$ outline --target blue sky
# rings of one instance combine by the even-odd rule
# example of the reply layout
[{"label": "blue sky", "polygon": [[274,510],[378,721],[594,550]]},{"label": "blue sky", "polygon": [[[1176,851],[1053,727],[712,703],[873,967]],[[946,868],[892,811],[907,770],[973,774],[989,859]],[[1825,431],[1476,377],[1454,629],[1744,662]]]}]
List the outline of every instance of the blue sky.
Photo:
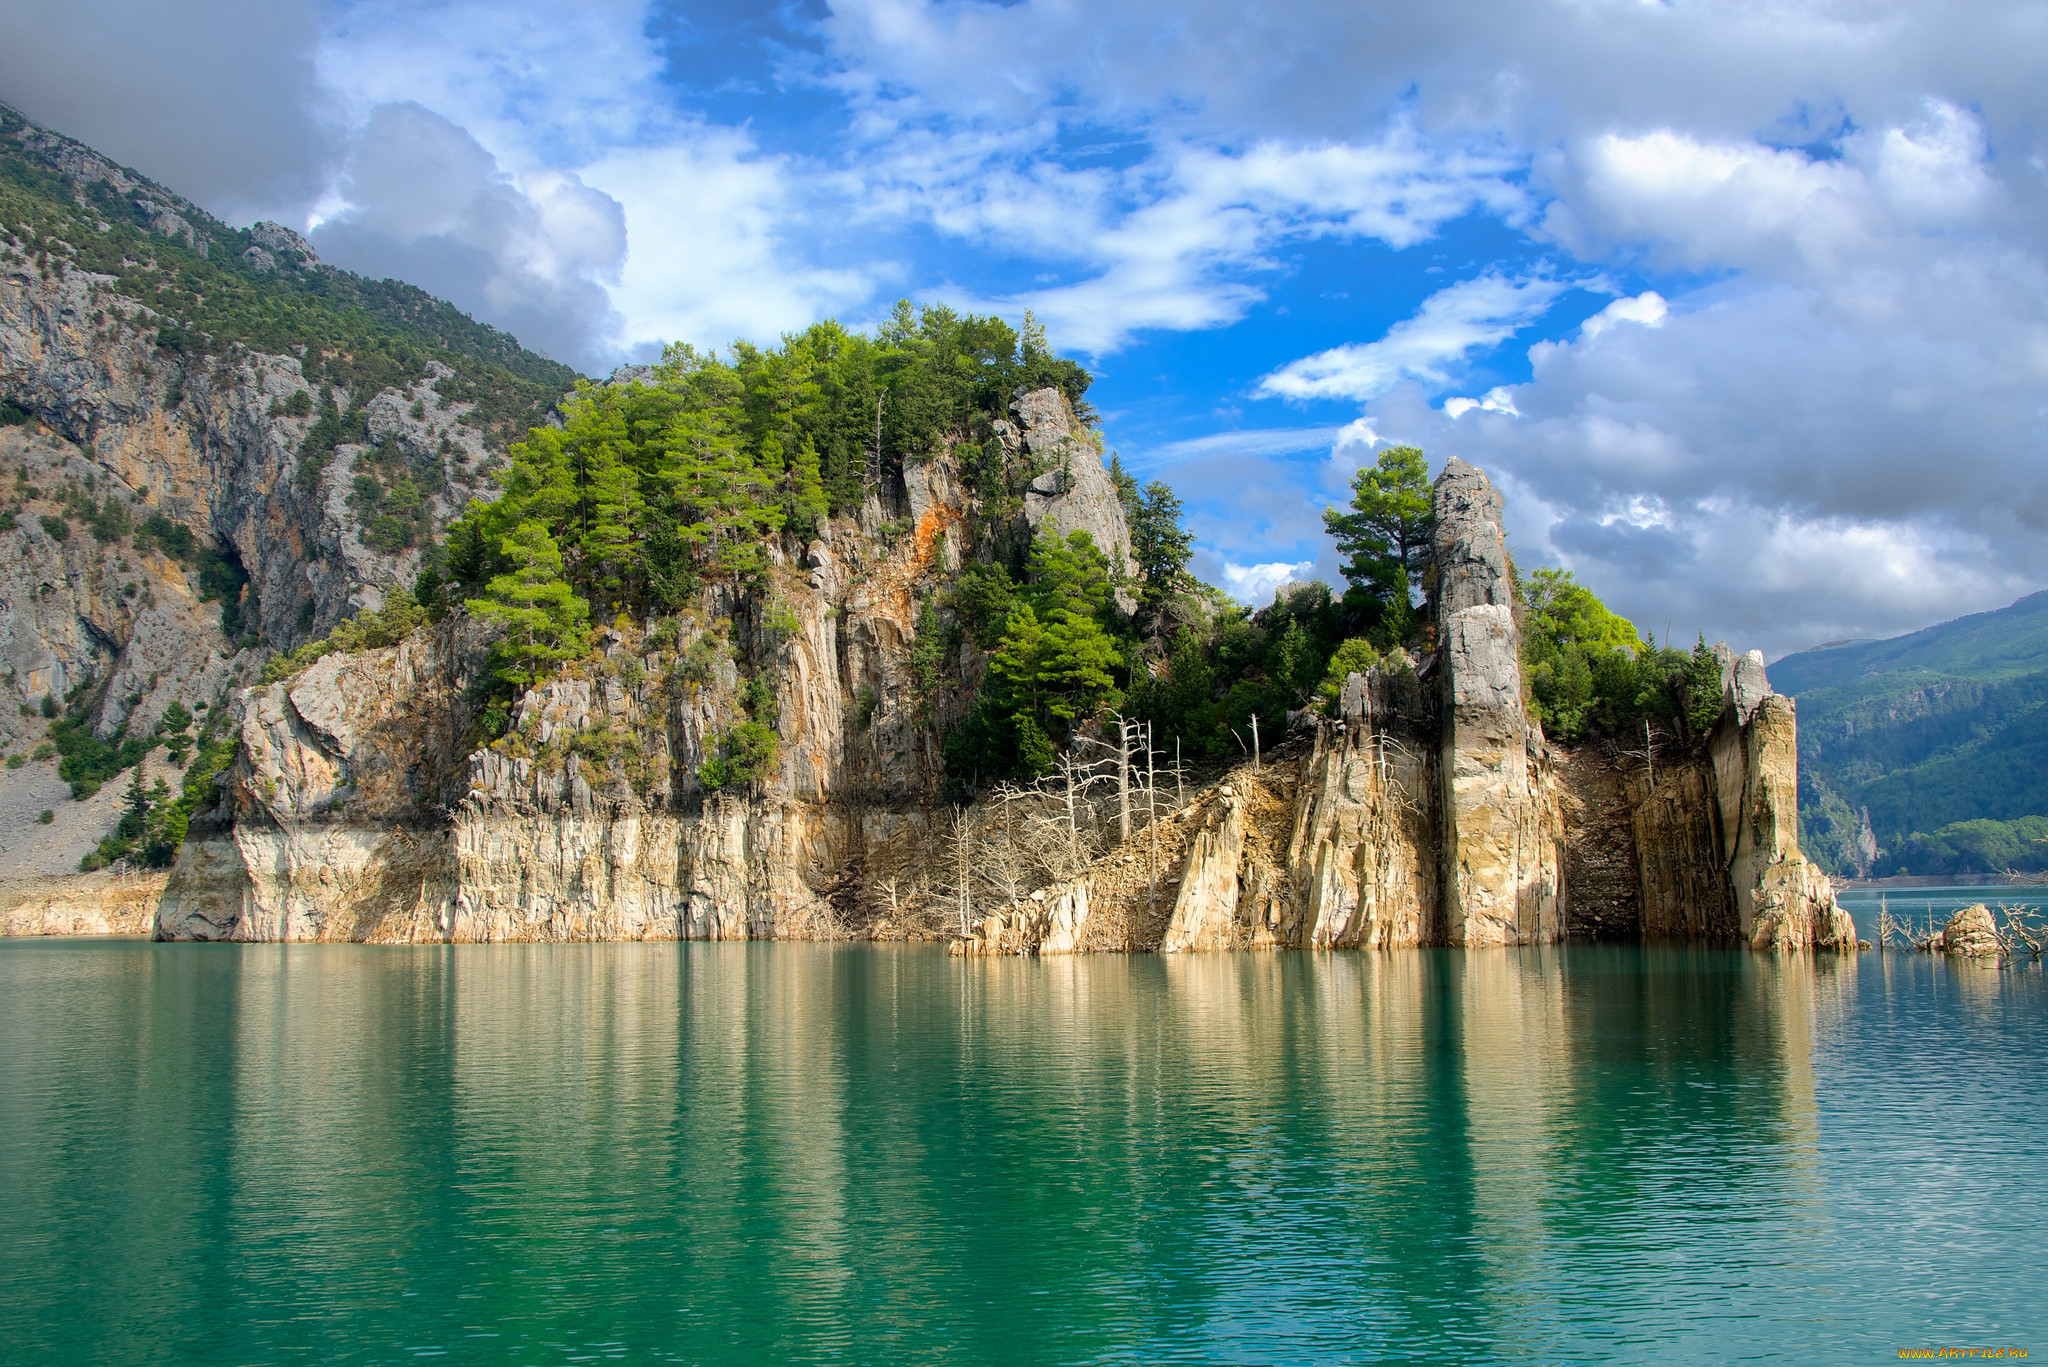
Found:
[{"label": "blue sky", "polygon": [[2044,257],[2048,10],[1975,0],[1448,0],[1429,6],[1218,0],[853,0],[788,4],[413,0],[19,0],[0,16],[0,98],[149,172],[236,222],[271,217],[305,228],[334,263],[413,280],[595,374],[677,338],[713,347],[834,316],[862,325],[902,297],[1043,319],[1054,342],[1091,365],[1108,444],[1185,495],[1205,577],[1254,602],[1284,578],[1336,573],[1318,512],[1388,442],[1476,461],[1504,487],[1517,557],[1571,568],[1645,629],[1787,651],[1836,637],[1889,634],[2007,601],[2048,581],[2048,270]]}]

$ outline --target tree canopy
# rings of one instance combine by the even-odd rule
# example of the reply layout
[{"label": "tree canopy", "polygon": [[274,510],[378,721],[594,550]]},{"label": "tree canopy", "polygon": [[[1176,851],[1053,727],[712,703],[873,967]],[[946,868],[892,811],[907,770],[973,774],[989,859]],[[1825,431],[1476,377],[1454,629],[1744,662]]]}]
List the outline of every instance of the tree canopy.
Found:
[{"label": "tree canopy", "polygon": [[[450,531],[446,568],[462,594],[487,615],[535,609],[506,595],[532,591],[553,572],[598,616],[630,608],[673,611],[707,581],[747,579],[764,567],[763,538],[789,529],[807,533],[828,515],[859,507],[871,475],[928,457],[946,443],[976,450],[1019,387],[1058,386],[1084,414],[1088,376],[1077,364],[1046,351],[1042,332],[1029,319],[1022,336],[998,318],[961,315],[939,305],[916,311],[904,302],[872,338],[823,322],[766,349],[739,342],[725,359],[677,344],[644,377],[602,385],[583,382],[562,406],[560,425],[537,428],[515,446],[500,500],[472,506]],[[552,557],[525,528],[530,524],[554,544]],[[964,472],[971,481],[990,476],[970,459]]]},{"label": "tree canopy", "polygon": [[1413,446],[1395,446],[1381,452],[1374,464],[1360,469],[1353,478],[1349,512],[1330,507],[1324,514],[1325,526],[1344,558],[1343,573],[1357,599],[1375,609],[1387,622],[1394,638],[1404,636],[1413,619],[1412,593],[1427,562],[1433,525],[1433,498],[1425,453]]}]

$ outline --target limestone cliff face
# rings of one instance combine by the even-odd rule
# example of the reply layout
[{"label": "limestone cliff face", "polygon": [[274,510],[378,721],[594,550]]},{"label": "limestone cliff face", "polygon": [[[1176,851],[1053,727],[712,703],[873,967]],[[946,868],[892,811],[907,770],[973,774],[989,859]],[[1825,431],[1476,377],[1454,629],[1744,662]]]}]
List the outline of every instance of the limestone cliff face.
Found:
[{"label": "limestone cliff face", "polygon": [[[318,636],[416,574],[418,550],[385,551],[365,542],[362,512],[349,499],[356,468],[377,446],[440,472],[427,501],[426,519],[437,528],[488,487],[481,433],[460,421],[471,405],[445,402],[435,390],[446,370],[403,392],[314,394],[298,357],[227,348],[212,357],[165,351],[156,344],[153,313],[115,291],[112,277],[35,260],[38,245],[0,233],[0,397],[33,419],[1,430],[0,495],[19,508],[0,535],[0,647],[11,703],[0,707],[0,747],[39,740],[45,723],[18,708],[88,681],[105,684],[93,722],[100,736],[152,727],[171,702],[215,704],[254,676],[267,653]],[[294,396],[367,406],[368,444],[343,444],[323,463],[303,468],[300,452],[315,417],[290,415]],[[194,561],[166,555],[161,542],[135,535],[150,517],[160,517],[247,576],[247,587],[210,593],[195,579]],[[80,500],[111,510],[87,529]]]},{"label": "limestone cliff face", "polygon": [[1289,851],[1305,944],[1315,948],[1400,948],[1426,943],[1439,929],[1440,885],[1436,824],[1440,793],[1433,712],[1412,666],[1404,659],[1346,680],[1336,718],[1317,728],[1296,813]]},{"label": "limestone cliff face", "polygon": [[1544,739],[1525,711],[1520,663],[1521,640],[1515,617],[1498,493],[1478,469],[1452,458],[1436,483],[1434,550],[1438,579],[1436,608],[1442,700],[1441,729],[1443,936],[1446,944],[1479,946],[1552,942],[1563,934],[1558,911],[1561,811]]},{"label": "limestone cliff face", "polygon": [[[488,642],[460,617],[386,650],[325,658],[291,681],[239,695],[242,749],[223,810],[188,843],[164,899],[157,933],[173,939],[487,940],[829,938],[842,932],[829,895],[877,844],[930,825],[944,767],[937,743],[970,701],[963,689],[922,690],[912,660],[924,601],[972,549],[965,542],[981,511],[947,455],[909,466],[856,517],[836,518],[811,541],[771,543],[770,593],[708,588],[673,639],[651,641],[642,625],[609,629],[596,658],[522,696],[503,741],[474,749],[468,701]],[[702,774],[724,734],[743,719],[741,657],[774,683],[777,770],[744,790],[706,791]],[[1128,547],[1113,487],[1080,473],[1017,514],[1023,526],[1101,529],[1100,544]],[[1079,429],[1063,396],[1051,389],[1019,397],[1013,426],[1018,453],[1060,451]],[[979,654],[962,642],[964,673],[978,676]]]},{"label": "limestone cliff face", "polygon": [[[1568,752],[1548,742],[1526,708],[1499,497],[1479,470],[1453,460],[1436,485],[1436,651],[1418,665],[1399,655],[1347,680],[1331,717],[1309,721],[1254,774],[1244,765],[1171,818],[1177,862],[1171,920],[1139,947],[1175,952],[1258,947],[1394,949],[1432,944],[1469,947],[1553,943],[1569,934],[1700,940],[1784,951],[1853,948],[1854,932],[1825,879],[1799,852],[1792,823],[1797,764],[1791,700],[1771,693],[1759,655],[1725,657],[1723,717],[1705,751],[1653,756],[1653,765],[1622,769],[1595,745]],[[1103,880],[1118,871],[1113,859],[1061,890],[1058,906],[1084,923],[1053,937],[1045,905],[1004,909],[987,917],[965,953],[1059,952],[1098,943],[1087,917],[1104,915]]]}]

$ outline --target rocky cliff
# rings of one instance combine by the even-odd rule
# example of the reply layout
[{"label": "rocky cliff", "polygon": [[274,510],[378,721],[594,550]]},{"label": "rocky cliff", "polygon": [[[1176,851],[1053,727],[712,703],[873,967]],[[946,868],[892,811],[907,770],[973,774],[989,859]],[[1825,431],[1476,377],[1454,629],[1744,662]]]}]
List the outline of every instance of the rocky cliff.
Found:
[{"label": "rocky cliff", "polygon": [[[832,894],[856,892],[857,871],[881,850],[930,838],[944,769],[938,743],[969,701],[963,689],[926,687],[912,661],[935,589],[970,556],[1024,541],[1039,527],[1100,532],[1102,545],[1129,559],[1120,506],[1095,450],[1057,389],[1022,394],[998,432],[1031,495],[1010,525],[967,492],[949,453],[908,464],[854,515],[827,520],[813,538],[770,541],[772,593],[709,586],[666,634],[649,624],[615,623],[591,658],[521,697],[503,741],[472,749],[469,698],[485,654],[483,634],[463,615],[384,650],[326,657],[291,681],[246,691],[239,700],[240,755],[209,828],[189,842],[164,898],[157,929],[164,937],[214,939],[488,940],[832,937],[846,932]],[[778,767],[746,796],[707,790],[702,774],[721,737],[743,716],[742,656],[773,682]],[[978,651],[960,639],[961,677],[978,673]]]},{"label": "rocky cliff", "polygon": [[[1347,681],[1330,717],[1305,722],[1255,776],[1246,765],[1169,819],[1194,835],[1178,839],[1172,919],[1147,946],[1170,952],[1236,947],[1383,948],[1554,943],[1572,934],[1737,943],[1773,950],[1854,949],[1855,932],[1826,879],[1797,848],[1796,743],[1792,700],[1771,693],[1757,652],[1738,659],[1723,648],[1723,714],[1705,747],[1625,767],[1593,745],[1571,753],[1548,742],[1527,709],[1499,496],[1479,470],[1453,459],[1436,484],[1434,650],[1418,663],[1401,654]],[[1055,951],[1049,923],[1029,913],[992,915],[963,952]],[[1087,879],[1063,888],[1059,947],[1089,943]],[[1262,813],[1245,796],[1248,785],[1266,798]],[[1090,877],[1114,876],[1113,858]],[[1255,858],[1255,845],[1285,856]]]},{"label": "rocky cliff", "polygon": [[[908,465],[855,515],[772,545],[779,623],[748,599],[713,588],[668,631],[620,621],[581,665],[523,694],[504,739],[476,746],[470,707],[487,639],[461,614],[383,650],[326,657],[292,680],[246,691],[235,706],[242,747],[220,810],[189,840],[162,902],[158,934],[198,939],[511,940],[804,937],[942,932],[963,953],[1538,945],[1580,932],[1717,940],[1787,950],[1854,944],[1827,883],[1798,852],[1790,800],[1796,786],[1791,702],[1770,693],[1758,657],[1726,657],[1724,714],[1708,747],[1639,770],[1551,745],[1527,712],[1499,499],[1481,472],[1454,461],[1438,481],[1433,649],[1351,676],[1329,717],[1303,714],[1271,754],[1189,791],[1124,762],[1107,797],[1073,770],[1032,790],[1002,790],[963,810],[941,807],[938,738],[963,712],[966,693],[922,687],[912,663],[936,585],[964,561],[1038,524],[1089,529],[1121,553],[1121,513],[1091,448],[1080,473],[1045,483],[1006,526],[968,492],[947,455]],[[738,658],[771,661],[781,747],[775,772],[752,793],[707,791],[699,773],[743,705]],[[1005,444],[1021,457],[1084,440],[1057,390],[1019,396]],[[921,920],[905,908],[956,864],[962,874]],[[951,636],[964,679],[976,676],[975,647]],[[1084,849],[1078,835],[1091,819],[1116,834]],[[1019,476],[1036,488],[1046,461]]]},{"label": "rocky cliff", "polygon": [[[0,506],[0,674],[14,698],[0,709],[0,748],[27,762],[0,771],[0,808],[16,789],[47,789],[58,758],[43,741],[53,706],[85,721],[107,743],[148,738],[174,704],[206,717],[256,676],[269,655],[319,636],[417,577],[423,549],[472,496],[489,496],[495,456],[482,409],[509,403],[501,378],[530,403],[533,388],[458,351],[517,358],[517,347],[408,286],[366,281],[322,265],[302,238],[272,223],[234,231],[167,190],[0,107]],[[53,818],[73,868],[111,821],[59,804]],[[569,371],[527,357],[559,395]],[[24,864],[0,853],[0,876],[56,871]]]}]

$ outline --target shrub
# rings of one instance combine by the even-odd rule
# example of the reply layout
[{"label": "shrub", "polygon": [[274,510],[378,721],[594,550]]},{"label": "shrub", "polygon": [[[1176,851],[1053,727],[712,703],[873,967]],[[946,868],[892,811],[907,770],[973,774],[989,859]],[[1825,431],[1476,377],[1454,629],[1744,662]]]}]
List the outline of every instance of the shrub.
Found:
[{"label": "shrub", "polygon": [[427,614],[405,590],[395,589],[382,609],[339,623],[325,639],[305,644],[287,655],[273,656],[265,665],[261,682],[268,684],[286,681],[331,653],[378,649],[395,645],[427,620]]},{"label": "shrub", "polygon": [[779,740],[774,731],[759,722],[746,721],[737,724],[718,739],[714,754],[699,767],[698,778],[705,791],[717,791],[730,786],[742,786],[756,782],[772,774],[779,750]]}]

